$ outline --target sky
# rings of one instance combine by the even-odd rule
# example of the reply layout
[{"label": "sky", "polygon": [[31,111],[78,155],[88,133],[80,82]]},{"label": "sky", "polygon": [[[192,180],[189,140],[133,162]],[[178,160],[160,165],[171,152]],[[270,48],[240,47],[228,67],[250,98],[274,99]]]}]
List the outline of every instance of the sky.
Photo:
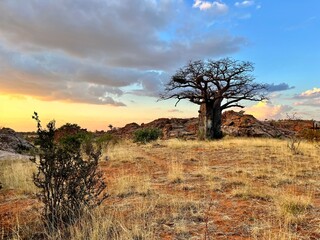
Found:
[{"label": "sky", "polygon": [[0,0],[0,127],[9,127],[19,131],[36,131],[36,123],[31,117],[35,110],[44,124],[54,118],[59,126],[68,122],[75,123],[90,130],[107,130],[109,123],[118,128],[130,122],[145,123],[161,117],[197,117],[198,106],[182,100],[175,108],[175,100],[157,101],[165,85],[176,71],[192,60],[220,59],[227,57],[254,63],[254,71],[255,81],[269,85],[268,101],[260,102],[246,102],[245,113],[252,114],[259,119],[281,119],[294,115],[299,118],[320,120],[320,14],[320,0],[294,1],[262,0],[229,0],[213,1],[191,0],[57,0]]}]

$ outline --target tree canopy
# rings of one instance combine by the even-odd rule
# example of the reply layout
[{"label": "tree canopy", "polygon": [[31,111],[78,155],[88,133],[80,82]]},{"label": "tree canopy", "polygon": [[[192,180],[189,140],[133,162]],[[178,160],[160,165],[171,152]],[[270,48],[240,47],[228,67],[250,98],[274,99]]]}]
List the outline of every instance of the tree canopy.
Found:
[{"label": "tree canopy", "polygon": [[186,99],[193,103],[201,105],[202,103],[225,99],[227,101],[221,105],[221,110],[232,107],[245,107],[238,102],[242,100],[259,101],[267,99],[263,91],[267,89],[264,84],[254,83],[254,77],[251,73],[254,69],[253,63],[246,61],[239,61],[227,58],[216,61],[212,60],[201,61],[201,60],[190,62],[184,67],[179,69],[171,78],[165,89],[165,93],[161,95],[161,99],[168,99],[173,98],[177,99],[176,106],[181,100]]}]

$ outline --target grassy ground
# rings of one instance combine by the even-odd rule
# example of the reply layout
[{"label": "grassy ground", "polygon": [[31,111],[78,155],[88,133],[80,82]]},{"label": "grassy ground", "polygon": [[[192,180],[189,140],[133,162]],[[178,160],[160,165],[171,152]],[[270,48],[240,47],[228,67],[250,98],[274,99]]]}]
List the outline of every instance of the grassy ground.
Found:
[{"label": "grassy ground", "polygon": [[[123,142],[105,152],[109,159],[100,163],[104,173],[110,195],[103,206],[91,213],[70,229],[72,239],[236,239],[320,239],[320,149],[318,145],[302,142],[297,155],[287,147],[287,140],[226,138],[220,141],[206,142],[173,140],[161,141],[145,145],[138,145],[128,141]],[[16,161],[0,161],[0,181],[4,187],[0,191],[0,239],[9,238],[7,233],[11,232],[10,239],[29,239],[33,234],[42,232],[39,214],[41,207],[35,196],[36,189],[32,186],[31,177],[34,167],[27,162]],[[63,238],[58,234],[50,239]]]}]

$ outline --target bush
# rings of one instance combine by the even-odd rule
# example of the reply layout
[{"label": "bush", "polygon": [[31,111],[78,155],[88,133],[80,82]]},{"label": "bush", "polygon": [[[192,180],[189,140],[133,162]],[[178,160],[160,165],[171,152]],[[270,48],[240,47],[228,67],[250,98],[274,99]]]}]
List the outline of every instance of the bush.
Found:
[{"label": "bush", "polygon": [[86,210],[98,206],[107,197],[104,193],[106,186],[102,178],[102,174],[98,169],[98,161],[101,155],[101,144],[93,144],[92,137],[83,133],[76,133],[63,136],[59,141],[55,141],[55,134],[56,130],[54,121],[49,122],[46,129],[42,129],[38,114],[34,113],[33,117],[37,122],[37,143],[39,144],[37,152],[38,160],[35,156],[30,160],[37,164],[37,171],[33,176],[34,184],[41,190],[39,196],[44,205],[43,214],[46,227],[51,232],[64,228],[73,223],[81,217]]},{"label": "bush", "polygon": [[59,128],[55,130],[55,135],[54,140],[58,142],[59,141],[66,136],[70,136],[80,134],[84,135],[89,134],[86,129],[82,129],[81,127],[76,124],[67,123],[65,124]]},{"label": "bush", "polygon": [[157,140],[157,139],[161,137],[162,133],[163,132],[159,129],[155,128],[143,128],[145,129],[140,129],[135,131],[134,134],[134,142],[147,143],[151,141]]},{"label": "bush", "polygon": [[320,130],[306,129],[305,129],[301,131],[300,136],[305,139],[311,141],[320,141]]}]

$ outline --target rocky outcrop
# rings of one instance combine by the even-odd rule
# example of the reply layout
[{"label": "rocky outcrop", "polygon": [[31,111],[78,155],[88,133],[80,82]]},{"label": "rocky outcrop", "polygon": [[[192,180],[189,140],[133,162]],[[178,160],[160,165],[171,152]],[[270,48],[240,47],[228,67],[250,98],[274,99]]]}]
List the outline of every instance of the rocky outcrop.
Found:
[{"label": "rocky outcrop", "polygon": [[232,111],[227,111],[223,113],[222,118],[223,125],[222,126],[222,130],[226,135],[237,136],[260,137],[283,138],[294,135],[296,132],[274,126],[268,122],[264,122],[257,120],[254,116],[246,114],[243,112],[237,112],[230,110]]},{"label": "rocky outcrop", "polygon": [[157,128],[162,130],[164,139],[175,138],[183,138],[192,139],[196,137],[198,125],[198,119],[196,118],[183,119],[181,118],[174,118],[170,119],[166,118],[160,118],[149,123],[140,125],[143,128]]},{"label": "rocky outcrop", "polygon": [[140,128],[140,125],[136,123],[130,123],[121,128],[114,128],[113,130],[107,131],[115,135],[125,138],[131,138],[134,132]]},{"label": "rocky outcrop", "polygon": [[[222,116],[222,130],[225,135],[248,137],[260,137],[283,138],[294,135],[294,131],[279,127],[269,122],[261,122],[251,115],[246,114],[242,111],[238,112],[232,111],[225,111]],[[136,123],[127,124],[125,127],[110,131],[113,132],[112,133],[125,138],[131,138],[134,132],[139,129],[146,128],[157,128],[162,130],[164,139],[172,138],[195,139],[197,138],[198,128],[198,118],[190,118],[186,119],[178,118],[161,118],[148,123],[140,125]]]},{"label": "rocky outcrop", "polygon": [[185,119],[179,118],[170,118],[172,119],[165,118],[161,118],[145,124],[143,123],[140,125],[136,123],[132,123],[128,124],[121,128],[117,128],[109,131],[108,132],[114,135],[118,136],[122,138],[132,138],[134,132],[139,129],[148,128],[156,128],[162,130],[162,139],[177,138],[183,138],[192,139],[196,138],[197,131],[198,119],[196,118]]},{"label": "rocky outcrop", "polygon": [[22,153],[26,151],[28,151],[34,147],[34,146],[23,138],[13,130],[9,128],[4,128],[0,129],[0,150],[15,153]]}]

